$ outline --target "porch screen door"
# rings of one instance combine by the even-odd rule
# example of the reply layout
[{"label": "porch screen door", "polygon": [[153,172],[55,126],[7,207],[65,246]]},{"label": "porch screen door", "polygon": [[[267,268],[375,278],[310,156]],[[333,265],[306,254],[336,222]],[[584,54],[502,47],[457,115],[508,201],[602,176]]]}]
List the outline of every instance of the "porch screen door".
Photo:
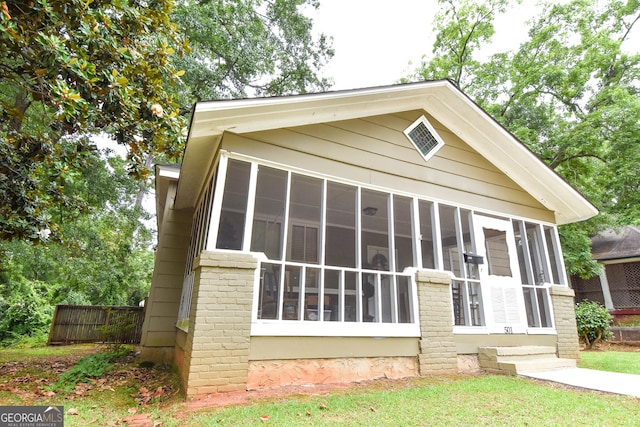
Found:
[{"label": "porch screen door", "polygon": [[495,333],[526,333],[524,303],[522,294],[519,268],[512,225],[509,221],[478,215],[474,215],[474,230],[477,254],[483,257],[483,263],[479,265],[480,279],[485,302],[485,314],[489,331]]}]

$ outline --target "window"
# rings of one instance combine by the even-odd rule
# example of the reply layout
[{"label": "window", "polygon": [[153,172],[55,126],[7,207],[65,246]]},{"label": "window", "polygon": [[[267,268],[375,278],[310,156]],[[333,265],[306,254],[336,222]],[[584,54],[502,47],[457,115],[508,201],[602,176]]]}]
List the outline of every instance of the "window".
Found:
[{"label": "window", "polygon": [[394,196],[393,197],[393,207],[394,227],[393,234],[395,239],[394,244],[395,251],[397,255],[395,265],[395,271],[401,272],[407,268],[417,265],[413,257],[414,251],[413,246],[412,223],[412,211],[411,209],[412,201],[409,197]]},{"label": "window", "polygon": [[216,248],[221,249],[231,249],[238,250],[242,249],[247,202],[250,173],[250,165],[249,163],[231,159],[228,164],[222,203],[222,209],[220,215],[220,220],[217,238]]},{"label": "window", "polygon": [[230,159],[227,167],[216,248],[241,250],[244,244],[243,234],[250,232],[249,250],[264,253],[267,259],[261,263],[257,288],[257,311],[255,315],[259,324],[295,328],[299,325],[307,325],[300,333],[309,334],[316,326],[325,330],[335,327],[335,334],[345,333],[339,325],[369,325],[371,335],[385,334],[384,328],[411,327],[399,335],[418,336],[419,328],[415,314],[416,294],[412,275],[404,272],[405,267],[414,267],[413,209],[414,199],[313,177],[243,161]]},{"label": "window", "polygon": [[484,231],[488,267],[490,275],[512,277],[509,260],[506,236],[506,232],[487,228],[483,228],[483,233]]},{"label": "window", "polygon": [[213,180],[204,195],[194,215],[190,238],[190,245],[186,262],[178,316],[177,327],[185,331],[188,329],[188,325],[194,280],[193,263],[194,259],[198,256],[205,247],[205,243],[208,235],[211,219],[212,200],[214,189]]},{"label": "window", "polygon": [[436,260],[437,246],[434,236],[435,229],[433,215],[433,203],[428,201],[421,200],[418,202],[419,208],[419,216],[420,232],[419,236],[420,242],[420,248],[422,263],[422,267],[433,269],[436,267]]},{"label": "window", "polygon": [[251,244],[251,251],[258,252],[264,252],[268,259],[282,260],[283,236],[284,230],[283,226],[285,214],[288,174],[284,171],[264,166],[260,166],[258,170],[256,188],[256,192]]},{"label": "window", "polygon": [[[210,242],[215,242],[217,248],[250,251],[264,254],[256,285],[256,307],[252,329],[254,335],[418,336],[417,297],[412,268],[431,268],[451,271],[454,277],[451,286],[453,319],[456,326],[485,327],[500,323],[495,311],[500,295],[493,292],[497,286],[481,284],[481,274],[488,274],[494,280],[521,275],[522,283],[509,288],[507,296],[521,307],[523,294],[529,327],[553,327],[549,293],[550,284],[565,282],[557,233],[554,227],[527,221],[499,218],[462,208],[313,176],[233,158],[220,162],[220,173],[225,175],[216,182],[225,190],[220,194],[206,196],[194,224],[194,232],[207,234],[205,227],[212,205],[217,206],[219,222],[212,228]],[[495,309],[485,318],[483,298]],[[508,253],[517,253],[518,265],[510,263]],[[491,218],[498,220],[503,227],[492,228]],[[203,238],[192,239],[202,246]],[[186,274],[185,288],[190,286]]]},{"label": "window", "polygon": [[472,229],[472,212],[468,210],[446,205],[439,205],[439,212],[444,268],[454,273],[455,279],[452,284],[452,300],[455,326],[481,326],[485,325],[483,312],[482,293],[479,278],[478,265],[470,260],[469,256],[475,254]]},{"label": "window", "polygon": [[321,223],[323,187],[323,182],[319,179],[296,174],[292,174],[291,183],[289,215],[289,224],[291,224],[287,244],[287,260],[307,262],[317,264],[319,260],[319,249],[320,239],[319,232]]},{"label": "window", "polygon": [[389,254],[389,206],[390,194],[366,189],[363,189],[361,199],[362,211],[360,215],[361,219],[361,250],[362,268],[368,269],[389,271],[390,267]]},{"label": "window", "polygon": [[547,328],[553,326],[552,322],[549,292],[549,286],[553,283],[560,283],[563,279],[557,253],[559,247],[555,231],[552,227],[521,221],[512,220],[520,273],[522,281],[525,306],[528,326],[534,328]]},{"label": "window", "polygon": [[298,261],[316,263],[318,262],[318,229],[317,227],[298,225],[292,225],[291,229],[289,246],[290,250],[290,255],[289,259],[293,261]]},{"label": "window", "polygon": [[543,226],[544,231],[546,246],[549,257],[549,261],[552,280],[552,283],[557,284],[563,284],[563,276],[561,273],[561,262],[559,252],[559,243],[555,234],[555,229],[549,226]]},{"label": "window", "polygon": [[356,231],[357,189],[356,187],[346,185],[332,182],[328,182],[327,187],[326,229],[325,262],[328,265],[344,267],[356,267]]}]

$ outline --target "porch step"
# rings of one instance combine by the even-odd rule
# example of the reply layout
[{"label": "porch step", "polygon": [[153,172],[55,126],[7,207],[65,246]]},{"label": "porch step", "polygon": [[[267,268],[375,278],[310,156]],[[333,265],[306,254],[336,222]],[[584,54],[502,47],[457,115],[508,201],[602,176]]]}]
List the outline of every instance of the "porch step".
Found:
[{"label": "porch step", "polygon": [[549,346],[515,346],[513,347],[483,347],[479,348],[479,363],[481,368],[490,373],[498,373],[510,375],[517,375],[524,372],[539,372],[567,368],[576,368],[576,361],[572,359],[563,359],[557,357],[555,347]]}]

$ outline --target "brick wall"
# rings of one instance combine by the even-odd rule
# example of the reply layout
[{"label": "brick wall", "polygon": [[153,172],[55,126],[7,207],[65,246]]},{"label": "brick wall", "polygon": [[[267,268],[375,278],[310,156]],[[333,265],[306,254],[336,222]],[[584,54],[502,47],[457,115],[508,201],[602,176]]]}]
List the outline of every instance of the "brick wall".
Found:
[{"label": "brick wall", "polygon": [[452,304],[450,284],[453,278],[449,272],[430,270],[419,270],[416,276],[419,306],[419,314],[421,326],[421,332],[419,361],[420,375],[425,375],[435,373],[452,373],[457,372],[457,355],[453,332],[453,324],[451,310]]},{"label": "brick wall", "polygon": [[188,396],[219,392],[245,390],[247,385],[253,286],[255,271],[258,265],[257,259],[252,255],[239,252],[204,251],[194,264],[195,277],[188,333],[184,347],[183,386]]},{"label": "brick wall", "polygon": [[565,286],[552,286],[550,290],[557,334],[557,347],[558,357],[579,360],[579,345],[575,315],[574,304],[574,290]]}]

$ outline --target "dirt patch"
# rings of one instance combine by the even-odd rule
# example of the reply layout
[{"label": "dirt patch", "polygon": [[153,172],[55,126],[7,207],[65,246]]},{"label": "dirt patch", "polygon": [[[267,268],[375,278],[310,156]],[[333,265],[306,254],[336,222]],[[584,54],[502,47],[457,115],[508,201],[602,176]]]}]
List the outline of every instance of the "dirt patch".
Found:
[{"label": "dirt patch", "polygon": [[630,342],[616,342],[612,341],[598,344],[595,348],[590,350],[584,348],[582,351],[607,351],[630,352],[640,352],[640,343]]},{"label": "dirt patch", "polygon": [[171,370],[163,367],[142,367],[138,365],[135,351],[113,363],[112,369],[98,377],[88,377],[81,381],[68,391],[57,389],[52,392],[52,387],[64,372],[68,372],[82,357],[105,350],[97,346],[80,348],[74,354],[56,355],[45,355],[18,361],[8,361],[0,364],[0,392],[7,392],[21,404],[31,404],[56,397],[71,401],[109,391],[113,392],[120,387],[127,387],[135,391],[129,394],[137,404],[143,406],[152,401],[163,401],[176,395],[179,391],[178,379]]},{"label": "dirt patch", "polygon": [[463,378],[467,378],[478,375],[483,375],[482,373],[456,374],[433,377],[415,377],[399,379],[384,378],[359,382],[315,385],[307,385],[285,386],[268,389],[210,394],[196,397],[186,402],[186,410],[196,410],[208,408],[214,408],[233,405],[249,405],[259,401],[284,399],[294,397],[314,397],[362,389],[391,391],[416,386],[423,386],[427,384],[446,383]]},{"label": "dirt patch", "polygon": [[196,397],[187,402],[187,410],[195,410],[205,408],[211,408],[235,405],[248,405],[258,401],[275,399],[295,395],[307,395],[311,396],[324,395],[337,391],[351,389],[362,385],[362,383],[354,383],[350,384],[337,384],[284,386],[275,388],[258,390],[240,391],[235,392],[215,393]]}]

